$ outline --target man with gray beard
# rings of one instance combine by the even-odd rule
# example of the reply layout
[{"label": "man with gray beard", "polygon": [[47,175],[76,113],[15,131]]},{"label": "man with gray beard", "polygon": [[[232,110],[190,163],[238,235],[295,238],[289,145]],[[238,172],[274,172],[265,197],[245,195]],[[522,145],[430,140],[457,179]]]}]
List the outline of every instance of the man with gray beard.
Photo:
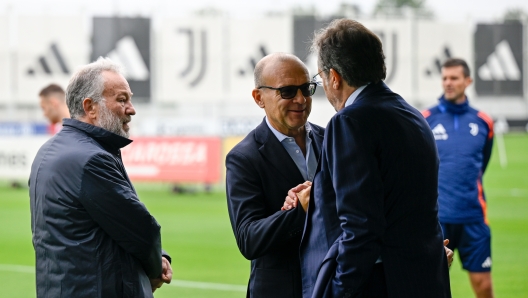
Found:
[{"label": "man with gray beard", "polygon": [[132,93],[118,66],[108,59],[99,58],[96,62],[86,65],[73,75],[66,90],[66,101],[72,119],[64,119],[63,129],[40,148],[32,165],[29,183],[30,191],[31,224],[36,260],[36,288],[38,297],[153,297],[153,292],[164,283],[170,283],[172,276],[170,257],[161,250],[160,226],[140,201],[122,163],[120,149],[132,142],[128,139],[129,123],[135,111],[131,101]]}]

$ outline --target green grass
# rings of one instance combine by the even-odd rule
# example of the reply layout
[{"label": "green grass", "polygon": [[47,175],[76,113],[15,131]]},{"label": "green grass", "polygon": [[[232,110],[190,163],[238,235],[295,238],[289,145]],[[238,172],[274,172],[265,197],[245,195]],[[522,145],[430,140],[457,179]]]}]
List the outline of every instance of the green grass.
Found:
[{"label": "green grass", "polygon": [[[155,298],[182,297],[245,297],[245,292],[196,288],[195,284],[190,285],[175,281],[190,281],[244,286],[247,282],[249,271],[249,262],[239,254],[231,229],[225,199],[225,194],[220,191],[210,194],[199,193],[195,194],[177,195],[170,193],[168,185],[158,184],[142,184],[137,186],[140,197],[162,226],[163,247],[173,256],[174,285],[166,285],[155,293]],[[492,275],[496,297],[528,297],[528,256],[526,252],[528,245],[528,134],[510,134],[505,137],[508,164],[506,168],[500,168],[497,147],[495,147],[491,162],[484,179],[484,185],[488,200],[488,212],[492,233],[493,271]],[[35,297],[35,287],[34,274],[26,272],[18,272],[4,266],[5,264],[34,266],[34,255],[31,238],[28,189],[10,189],[5,182],[0,184],[0,269],[0,288],[2,288],[2,297]],[[457,254],[451,270],[451,281],[453,298],[473,297],[466,272],[461,270]],[[30,267],[20,267],[23,271]]]},{"label": "green grass", "polygon": [[[196,194],[176,195],[171,193],[169,185],[138,185],[138,192],[141,199],[162,226],[162,240],[164,249],[169,252],[173,260],[174,280],[216,283],[245,286],[249,273],[249,262],[240,255],[231,230],[224,193],[220,192],[209,194]],[[34,253],[31,241],[28,189],[10,189],[5,184],[0,186],[0,253],[0,287],[4,289],[0,297],[35,297],[34,274],[25,272],[14,272],[2,268],[1,264],[24,265],[34,266]],[[174,285],[166,285],[155,293],[155,298],[172,297],[244,297],[245,292],[241,291],[214,290],[191,288]]]},{"label": "green grass", "polygon": [[[496,139],[490,164],[484,176],[484,189],[487,197],[488,215],[492,232],[492,252],[493,266],[492,276],[494,291],[497,297],[528,297],[528,255],[527,251],[528,245],[528,134],[511,134],[504,137],[507,160],[507,166],[502,168],[499,161],[499,153]],[[450,274],[453,297],[473,297],[467,273],[461,269],[461,264],[458,259],[458,254],[455,258]]]}]

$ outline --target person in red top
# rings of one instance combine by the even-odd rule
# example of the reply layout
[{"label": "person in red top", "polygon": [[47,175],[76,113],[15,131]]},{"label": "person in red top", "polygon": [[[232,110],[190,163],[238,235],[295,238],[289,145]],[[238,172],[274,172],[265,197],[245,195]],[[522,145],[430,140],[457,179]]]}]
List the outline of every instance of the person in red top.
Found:
[{"label": "person in red top", "polygon": [[44,116],[49,120],[50,124],[48,127],[48,133],[54,135],[62,129],[62,120],[65,118],[70,118],[70,114],[66,104],[65,97],[65,92],[59,85],[55,84],[51,84],[41,90],[39,94],[40,100],[40,105]]}]

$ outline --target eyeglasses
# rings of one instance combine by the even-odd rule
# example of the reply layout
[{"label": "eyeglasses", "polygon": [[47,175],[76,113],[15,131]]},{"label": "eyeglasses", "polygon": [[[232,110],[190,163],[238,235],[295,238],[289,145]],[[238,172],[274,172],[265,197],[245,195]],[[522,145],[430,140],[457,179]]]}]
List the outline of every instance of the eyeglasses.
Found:
[{"label": "eyeglasses", "polygon": [[302,94],[304,97],[308,97],[312,96],[315,92],[317,84],[314,82],[310,82],[297,86],[293,85],[277,88],[266,86],[260,86],[256,88],[259,89],[264,88],[268,89],[277,90],[281,93],[280,94],[283,99],[290,99],[294,98],[297,94],[297,92],[300,88]]},{"label": "eyeglasses", "polygon": [[318,73],[317,74],[313,76],[312,81],[314,83],[319,86],[322,86],[322,77],[319,75],[324,71],[325,71],[324,69]]}]

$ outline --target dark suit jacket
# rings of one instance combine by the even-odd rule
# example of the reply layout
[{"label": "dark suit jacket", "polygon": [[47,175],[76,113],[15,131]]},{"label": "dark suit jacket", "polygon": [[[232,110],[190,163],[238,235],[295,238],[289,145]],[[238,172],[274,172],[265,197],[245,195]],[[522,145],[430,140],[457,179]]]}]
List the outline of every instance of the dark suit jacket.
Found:
[{"label": "dark suit jacket", "polygon": [[[228,208],[232,226],[239,249],[244,256],[251,261],[251,270],[248,288],[248,297],[289,297],[301,297],[301,284],[299,254],[298,250],[306,215],[302,208],[297,208],[287,211],[281,211],[288,190],[305,181],[292,159],[264,121],[256,129],[251,132],[237,145],[229,153],[226,158],[226,179]],[[320,148],[323,139],[324,129],[312,123],[311,137],[315,153],[319,156]]]},{"label": "dark suit jacket", "polygon": [[434,139],[429,127],[419,112],[381,82],[368,85],[359,95],[355,102],[337,113],[330,121],[326,129],[318,172],[315,176],[301,248],[301,268],[303,276],[303,297],[316,297],[362,297],[374,265],[378,257],[382,257],[388,297],[450,297],[450,290],[447,260],[442,243],[443,238],[437,215],[438,157]]}]

